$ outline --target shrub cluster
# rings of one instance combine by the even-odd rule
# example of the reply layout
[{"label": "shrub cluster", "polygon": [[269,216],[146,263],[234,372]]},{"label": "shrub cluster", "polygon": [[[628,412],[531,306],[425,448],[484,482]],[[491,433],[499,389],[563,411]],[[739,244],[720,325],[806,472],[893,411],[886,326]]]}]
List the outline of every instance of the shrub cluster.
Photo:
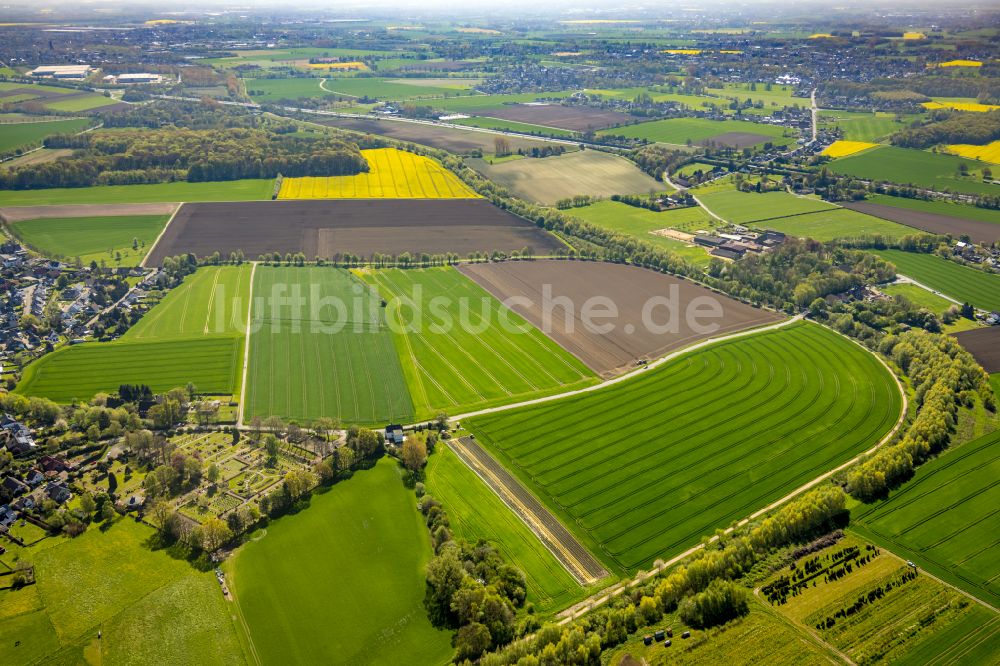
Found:
[{"label": "shrub cluster", "polygon": [[976,392],[988,409],[995,410],[996,406],[986,373],[956,339],[950,336],[911,331],[897,335],[887,335],[879,344],[879,351],[890,358],[909,377],[917,407],[917,415],[902,439],[894,445],[883,448],[848,474],[848,485],[853,495],[865,501],[877,498],[911,476],[916,466],[946,446],[956,423],[959,405],[971,405]]}]

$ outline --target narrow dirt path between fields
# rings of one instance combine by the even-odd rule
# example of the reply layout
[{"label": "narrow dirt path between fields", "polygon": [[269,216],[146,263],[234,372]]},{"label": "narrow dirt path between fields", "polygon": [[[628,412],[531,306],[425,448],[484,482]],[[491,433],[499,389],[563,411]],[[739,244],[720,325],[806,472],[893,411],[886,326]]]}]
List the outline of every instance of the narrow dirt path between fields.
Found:
[{"label": "narrow dirt path between fields", "polygon": [[489,487],[495,492],[514,514],[518,516],[552,553],[580,585],[591,585],[608,576],[609,572],[600,563],[527,488],[471,438],[467,437],[451,441],[450,446],[460,459]]},{"label": "narrow dirt path between fields", "polygon": [[176,206],[170,216],[160,233],[151,245],[139,265],[141,268],[147,268],[147,260],[152,254],[176,216],[179,211],[183,208],[184,202],[176,203]]},{"label": "narrow dirt path between fields", "polygon": [[244,425],[244,419],[246,400],[246,389],[249,359],[251,325],[252,319],[253,299],[254,277],[258,262],[253,260],[250,278],[250,286],[248,296],[248,312],[246,322],[243,363],[241,384],[239,398],[239,408],[237,418],[237,426],[242,428]]}]

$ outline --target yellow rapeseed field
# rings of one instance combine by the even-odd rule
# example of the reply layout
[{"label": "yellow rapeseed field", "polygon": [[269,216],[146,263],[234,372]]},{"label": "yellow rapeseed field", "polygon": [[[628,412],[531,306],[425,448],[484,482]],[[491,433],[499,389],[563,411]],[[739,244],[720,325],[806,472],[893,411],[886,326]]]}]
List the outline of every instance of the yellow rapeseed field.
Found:
[{"label": "yellow rapeseed field", "polygon": [[904,32],[903,37],[904,40],[919,40],[926,39],[926,35],[921,32]]},{"label": "yellow rapeseed field", "polygon": [[930,110],[948,108],[960,111],[975,112],[986,112],[1000,109],[1000,105],[995,105],[976,103],[950,102],[939,102],[934,101],[922,103],[923,107]]},{"label": "yellow rapeseed field", "polygon": [[838,140],[826,148],[821,154],[833,158],[843,157],[878,146],[880,144],[858,141],[850,141]]},{"label": "yellow rapeseed field", "polygon": [[1000,141],[995,141],[986,145],[960,144],[954,144],[946,146],[948,152],[967,158],[996,164],[1000,164]]},{"label": "yellow rapeseed field", "polygon": [[698,55],[702,53],[702,50],[698,49],[667,49],[662,52],[664,53],[676,55]]},{"label": "yellow rapeseed field", "polygon": [[829,39],[835,37],[831,34],[827,33],[816,33],[809,36],[809,39]]},{"label": "yellow rapeseed field", "polygon": [[981,67],[983,63],[979,61],[960,59],[953,60],[934,64],[928,64],[928,67]]},{"label": "yellow rapeseed field", "polygon": [[479,196],[455,175],[430,158],[391,148],[361,150],[369,165],[370,172],[350,176],[283,178],[278,199],[375,198],[475,198]]},{"label": "yellow rapeseed field", "polygon": [[351,62],[317,63],[310,63],[306,66],[313,69],[336,70],[349,70],[368,71],[369,69],[365,63],[358,61],[353,61]]}]

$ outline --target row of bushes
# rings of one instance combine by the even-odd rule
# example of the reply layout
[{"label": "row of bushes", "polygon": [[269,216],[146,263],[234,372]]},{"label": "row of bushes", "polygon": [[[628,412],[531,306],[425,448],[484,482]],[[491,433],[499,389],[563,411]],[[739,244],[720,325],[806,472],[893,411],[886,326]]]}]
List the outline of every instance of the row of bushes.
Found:
[{"label": "row of bushes", "polygon": [[972,406],[976,393],[988,409],[995,410],[996,406],[986,373],[970,354],[951,336],[912,332],[887,336],[879,343],[879,351],[891,359],[909,377],[917,407],[916,417],[904,436],[895,444],[883,448],[849,473],[848,484],[852,494],[865,502],[876,499],[912,475],[916,467],[948,444],[956,423],[959,405]]}]

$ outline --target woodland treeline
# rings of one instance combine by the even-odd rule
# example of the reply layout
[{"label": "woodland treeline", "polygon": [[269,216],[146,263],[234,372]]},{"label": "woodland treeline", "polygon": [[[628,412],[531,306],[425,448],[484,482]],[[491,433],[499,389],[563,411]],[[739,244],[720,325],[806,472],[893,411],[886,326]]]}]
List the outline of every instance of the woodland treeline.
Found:
[{"label": "woodland treeline", "polygon": [[74,155],[55,162],[28,165],[0,172],[0,189],[32,189],[188,181],[195,182],[275,178],[279,173],[288,176],[327,176],[350,175],[368,171],[368,166],[356,144],[328,136],[306,138],[265,129],[237,128],[196,130],[168,127],[153,131],[142,129],[52,136],[44,144],[49,148],[74,149]]},{"label": "woodland treeline", "polygon": [[965,144],[984,145],[1000,138],[1000,110],[983,113],[975,112],[957,112],[939,111],[932,114],[926,124],[900,131],[892,135],[891,140],[894,145],[902,147],[923,149],[940,144]]}]

